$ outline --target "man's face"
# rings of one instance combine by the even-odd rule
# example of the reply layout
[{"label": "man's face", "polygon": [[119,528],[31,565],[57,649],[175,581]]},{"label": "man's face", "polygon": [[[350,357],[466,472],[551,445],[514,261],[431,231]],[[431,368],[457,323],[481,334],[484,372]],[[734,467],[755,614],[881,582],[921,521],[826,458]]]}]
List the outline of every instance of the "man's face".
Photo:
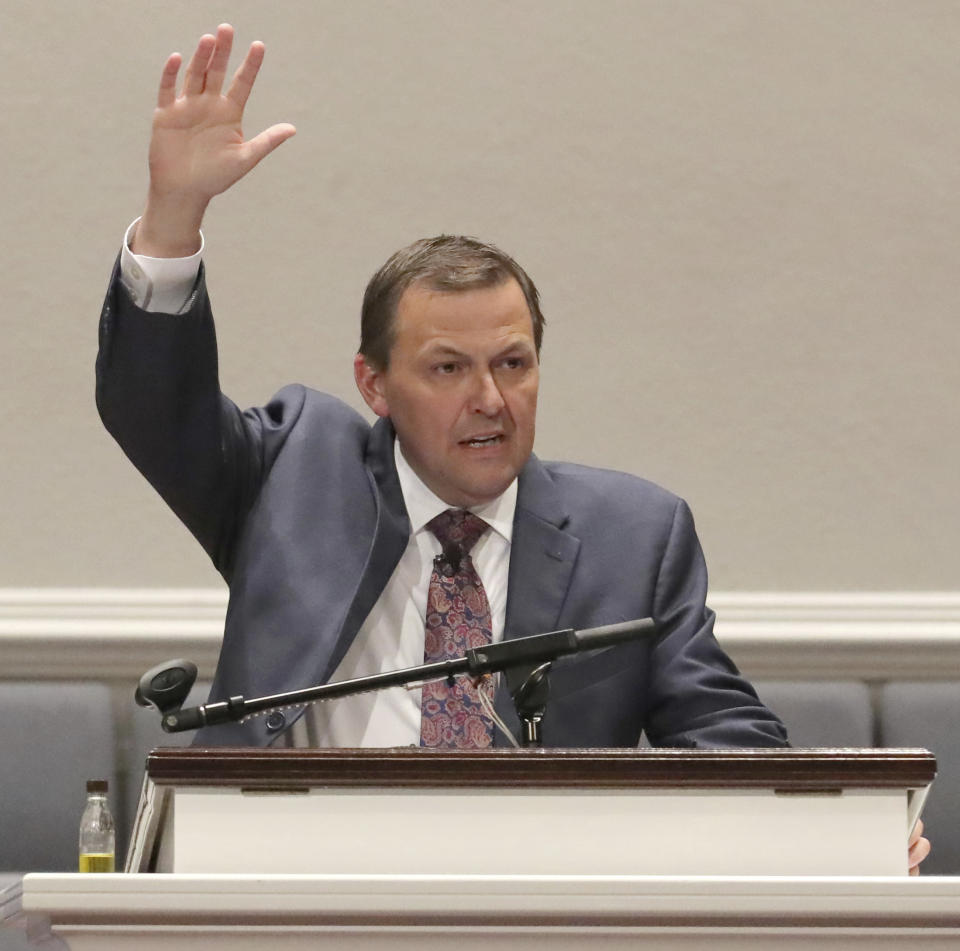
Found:
[{"label": "man's face", "polygon": [[369,406],[378,416],[389,416],[396,430],[403,455],[423,482],[439,497],[451,506],[463,507],[485,503],[503,492],[525,464],[533,448],[539,371],[531,317],[522,289],[512,278],[496,286],[456,292],[436,291],[418,283],[410,286],[399,300],[395,321],[395,336],[387,369],[374,369],[358,354],[355,361],[356,383]]}]

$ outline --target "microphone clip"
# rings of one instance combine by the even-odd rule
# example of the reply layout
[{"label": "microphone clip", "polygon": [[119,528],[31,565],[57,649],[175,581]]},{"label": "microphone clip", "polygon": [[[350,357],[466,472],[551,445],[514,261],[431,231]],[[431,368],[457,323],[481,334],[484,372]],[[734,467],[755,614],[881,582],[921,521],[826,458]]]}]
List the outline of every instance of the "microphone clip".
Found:
[{"label": "microphone clip", "polygon": [[434,568],[442,577],[451,578],[460,571],[463,558],[463,552],[458,546],[452,545],[444,549],[441,554],[437,555],[434,559]]}]

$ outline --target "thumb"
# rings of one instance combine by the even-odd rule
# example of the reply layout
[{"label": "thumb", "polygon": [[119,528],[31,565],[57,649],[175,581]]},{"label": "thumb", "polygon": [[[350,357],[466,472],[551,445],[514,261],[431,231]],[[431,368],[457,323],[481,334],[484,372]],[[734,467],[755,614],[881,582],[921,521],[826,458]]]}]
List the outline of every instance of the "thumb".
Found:
[{"label": "thumb", "polygon": [[296,133],[295,127],[288,123],[280,123],[270,127],[245,143],[244,147],[245,171],[249,171],[276,148]]}]

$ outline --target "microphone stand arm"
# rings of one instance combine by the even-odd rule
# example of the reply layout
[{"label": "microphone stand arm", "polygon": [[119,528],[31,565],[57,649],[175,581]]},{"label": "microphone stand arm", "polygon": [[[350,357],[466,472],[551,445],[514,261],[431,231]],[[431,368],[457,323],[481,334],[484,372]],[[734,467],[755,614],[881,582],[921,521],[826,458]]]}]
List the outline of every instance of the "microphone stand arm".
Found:
[{"label": "microphone stand arm", "polygon": [[[230,722],[241,722],[251,717],[283,708],[339,698],[360,693],[416,683],[424,683],[467,675],[474,677],[519,667],[539,667],[561,656],[603,648],[655,631],[654,620],[648,618],[577,631],[569,629],[503,641],[468,651],[459,658],[251,699],[236,695],[227,700],[164,712],[161,725],[165,732],[174,733]],[[530,692],[533,687],[524,687],[538,671],[534,671],[513,693]],[[544,695],[537,720],[541,719],[546,700]]]}]

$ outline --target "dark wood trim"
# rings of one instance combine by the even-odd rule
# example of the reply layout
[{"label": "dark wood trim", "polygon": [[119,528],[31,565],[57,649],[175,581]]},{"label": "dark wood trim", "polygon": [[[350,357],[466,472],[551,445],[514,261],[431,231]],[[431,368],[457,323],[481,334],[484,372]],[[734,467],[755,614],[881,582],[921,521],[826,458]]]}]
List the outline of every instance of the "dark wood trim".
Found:
[{"label": "dark wood trim", "polygon": [[149,753],[146,773],[156,784],[184,786],[226,786],[265,790],[289,790],[316,787],[435,787],[700,788],[765,788],[798,793],[856,788],[915,788],[927,786],[936,776],[936,758],[924,749],[775,749],[771,750],[575,749],[448,751],[404,747],[393,749],[342,749],[162,748]]}]

